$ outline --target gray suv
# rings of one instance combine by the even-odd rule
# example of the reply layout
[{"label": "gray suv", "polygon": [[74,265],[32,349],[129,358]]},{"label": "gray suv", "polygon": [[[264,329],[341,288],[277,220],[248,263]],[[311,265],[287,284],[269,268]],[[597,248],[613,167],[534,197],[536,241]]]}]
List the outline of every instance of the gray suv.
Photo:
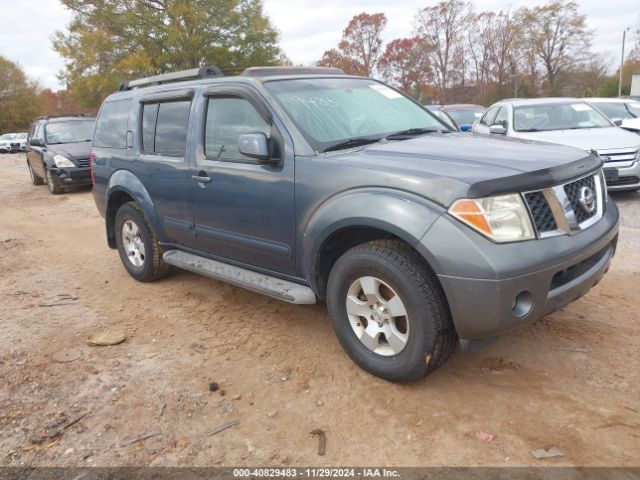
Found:
[{"label": "gray suv", "polygon": [[108,245],[118,251],[124,267],[136,280],[148,282],[165,276],[176,266],[293,303],[326,301],[335,332],[349,356],[364,369],[391,382],[417,381],[443,364],[453,351],[457,339],[467,348],[551,313],[587,293],[607,272],[616,247],[619,210],[607,196],[600,158],[575,148],[456,133],[412,99],[375,80],[344,75],[336,69],[253,68],[236,77],[223,77],[215,67],[131,81],[104,101],[96,122],[92,151],[92,171],[94,200],[105,221]]}]

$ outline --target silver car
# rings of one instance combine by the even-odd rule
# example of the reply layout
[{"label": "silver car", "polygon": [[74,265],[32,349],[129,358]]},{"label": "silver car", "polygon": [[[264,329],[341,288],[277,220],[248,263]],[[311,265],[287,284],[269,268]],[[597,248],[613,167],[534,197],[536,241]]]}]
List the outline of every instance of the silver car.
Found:
[{"label": "silver car", "polygon": [[541,98],[539,99],[509,99],[498,102],[490,107],[480,121],[474,124],[473,131],[477,133],[503,135],[516,138],[546,142],[576,147],[588,152],[595,152],[604,160],[604,169],[608,190],[640,190],[640,136],[619,128],[597,109],[581,99],[569,98]]},{"label": "silver car", "polygon": [[640,134],[640,102],[636,100],[625,98],[588,98],[584,100],[599,109],[603,113],[617,125],[634,133]]}]

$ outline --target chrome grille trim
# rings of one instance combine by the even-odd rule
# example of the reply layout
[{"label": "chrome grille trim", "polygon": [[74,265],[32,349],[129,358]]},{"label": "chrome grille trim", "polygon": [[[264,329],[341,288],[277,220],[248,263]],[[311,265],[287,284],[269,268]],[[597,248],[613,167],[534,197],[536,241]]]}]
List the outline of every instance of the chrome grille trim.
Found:
[{"label": "chrome grille trim", "polygon": [[[538,237],[542,239],[562,235],[574,235],[590,227],[599,221],[603,217],[604,213],[606,190],[603,185],[604,183],[603,174],[599,171],[598,173],[585,176],[567,183],[544,189],[527,192],[522,193],[524,201],[528,208],[533,227]],[[581,223],[578,222],[572,203],[568,197],[565,189],[565,185],[570,185],[576,182],[579,182],[590,176],[593,176],[593,181],[595,188],[595,197],[596,204],[595,213]],[[549,231],[539,231],[537,226],[527,199],[527,194],[541,192],[542,193],[548,205],[556,224],[557,229]]]}]

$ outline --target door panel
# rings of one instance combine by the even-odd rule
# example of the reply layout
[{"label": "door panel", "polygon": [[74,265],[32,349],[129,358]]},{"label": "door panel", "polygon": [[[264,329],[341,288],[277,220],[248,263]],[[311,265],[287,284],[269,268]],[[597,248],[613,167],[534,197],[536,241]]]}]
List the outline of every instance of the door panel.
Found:
[{"label": "door panel", "polygon": [[[221,90],[201,99],[201,110],[204,145],[199,149],[192,170],[192,187],[197,248],[217,256],[286,274],[293,274],[295,270],[294,251],[295,220],[294,199],[294,164],[291,149],[286,149],[279,129],[271,123],[271,117],[264,118],[266,106],[256,107],[254,98],[244,98],[242,92]],[[269,138],[274,158],[280,158],[279,165],[264,165],[239,153],[238,138],[240,134],[264,132]]]}]

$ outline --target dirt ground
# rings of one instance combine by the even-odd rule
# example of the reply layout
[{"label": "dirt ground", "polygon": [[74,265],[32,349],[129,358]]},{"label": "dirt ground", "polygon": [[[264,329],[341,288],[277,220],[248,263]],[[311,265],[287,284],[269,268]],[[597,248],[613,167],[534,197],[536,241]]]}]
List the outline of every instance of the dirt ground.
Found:
[{"label": "dirt ground", "polygon": [[[561,311],[504,337],[480,353],[466,354],[458,350],[445,366],[426,380],[401,387],[378,379],[357,368],[343,352],[330,327],[324,305],[293,306],[183,271],[155,284],[138,284],[125,271],[116,252],[107,248],[103,224],[88,190],[52,196],[45,186],[35,187],[30,184],[23,154],[0,156],[0,466],[141,466],[339,465],[362,466],[502,466],[525,465],[639,466],[640,457],[640,194],[616,194],[622,217],[619,246],[611,271],[590,294]],[[87,337],[106,328],[120,329],[129,335],[124,344],[108,347],[89,347]],[[554,446],[564,452],[564,457],[536,461],[529,451]],[[327,432],[326,456],[317,456],[318,440],[308,432],[319,427]],[[74,349],[80,358],[59,364],[51,356],[63,349]],[[241,423],[211,437],[207,434],[234,419]],[[473,434],[478,431],[496,435],[492,441],[483,441]],[[140,435],[160,432],[147,440],[124,445]],[[223,389],[212,394],[208,383],[217,381]],[[85,413],[77,423],[65,426]]]}]

